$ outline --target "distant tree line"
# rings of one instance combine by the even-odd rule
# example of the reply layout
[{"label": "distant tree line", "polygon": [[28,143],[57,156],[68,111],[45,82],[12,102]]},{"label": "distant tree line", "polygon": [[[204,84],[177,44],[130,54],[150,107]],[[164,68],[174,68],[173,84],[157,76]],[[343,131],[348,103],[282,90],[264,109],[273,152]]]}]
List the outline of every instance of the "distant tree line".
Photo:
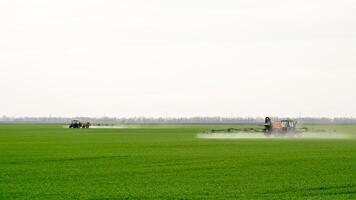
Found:
[{"label": "distant tree line", "polygon": [[[264,118],[254,118],[232,117],[192,117],[170,118],[165,118],[161,117],[159,118],[137,117],[124,118],[106,117],[95,118],[89,117],[77,117],[73,118],[59,117],[15,117],[0,116],[0,122],[5,123],[68,123],[72,120],[76,119],[82,121],[88,121],[92,123],[103,124],[259,124],[264,123]],[[322,118],[304,117],[302,118],[292,118],[300,123],[307,124],[356,124],[356,118]],[[279,119],[276,117],[272,119]]]}]

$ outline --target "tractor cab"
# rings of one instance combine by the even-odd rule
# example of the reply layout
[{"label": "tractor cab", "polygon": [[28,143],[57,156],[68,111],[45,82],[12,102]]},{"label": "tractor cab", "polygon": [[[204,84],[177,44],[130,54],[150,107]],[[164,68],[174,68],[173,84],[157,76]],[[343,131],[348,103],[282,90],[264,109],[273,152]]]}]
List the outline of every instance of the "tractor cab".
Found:
[{"label": "tractor cab", "polygon": [[73,120],[69,126],[69,128],[81,128],[81,122],[78,120]]}]

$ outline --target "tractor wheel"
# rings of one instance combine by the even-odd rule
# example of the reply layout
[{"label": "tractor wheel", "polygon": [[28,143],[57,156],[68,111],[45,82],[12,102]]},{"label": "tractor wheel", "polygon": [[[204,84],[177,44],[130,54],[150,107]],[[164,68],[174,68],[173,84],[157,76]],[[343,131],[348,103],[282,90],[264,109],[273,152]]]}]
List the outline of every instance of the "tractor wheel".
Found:
[{"label": "tractor wheel", "polygon": [[264,135],[268,137],[272,135],[272,133],[270,131],[266,130],[264,131]]}]

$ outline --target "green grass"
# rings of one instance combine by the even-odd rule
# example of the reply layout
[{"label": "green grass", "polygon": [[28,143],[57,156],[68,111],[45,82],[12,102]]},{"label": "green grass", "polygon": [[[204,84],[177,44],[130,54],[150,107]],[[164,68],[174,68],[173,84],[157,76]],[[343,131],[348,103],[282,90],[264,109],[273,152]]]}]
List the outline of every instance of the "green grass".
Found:
[{"label": "green grass", "polygon": [[[201,125],[157,125],[120,129],[82,129],[76,130],[63,128],[62,125],[48,125],[2,124],[0,128],[0,199],[169,199],[356,199],[356,139],[338,140],[275,139],[271,140],[256,139],[238,140],[211,140],[197,139],[196,134],[205,130],[231,126],[211,125],[207,126]],[[356,135],[356,126],[340,126],[314,126],[309,129],[324,129]]]}]

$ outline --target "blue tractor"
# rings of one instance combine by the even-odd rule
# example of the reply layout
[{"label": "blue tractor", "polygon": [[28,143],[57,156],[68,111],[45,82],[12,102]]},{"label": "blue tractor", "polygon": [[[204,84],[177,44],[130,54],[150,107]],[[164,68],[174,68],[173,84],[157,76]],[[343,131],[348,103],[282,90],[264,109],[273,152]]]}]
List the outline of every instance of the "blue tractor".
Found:
[{"label": "blue tractor", "polygon": [[90,123],[88,122],[83,123],[78,120],[73,120],[69,126],[69,128],[88,128],[90,127]]}]

